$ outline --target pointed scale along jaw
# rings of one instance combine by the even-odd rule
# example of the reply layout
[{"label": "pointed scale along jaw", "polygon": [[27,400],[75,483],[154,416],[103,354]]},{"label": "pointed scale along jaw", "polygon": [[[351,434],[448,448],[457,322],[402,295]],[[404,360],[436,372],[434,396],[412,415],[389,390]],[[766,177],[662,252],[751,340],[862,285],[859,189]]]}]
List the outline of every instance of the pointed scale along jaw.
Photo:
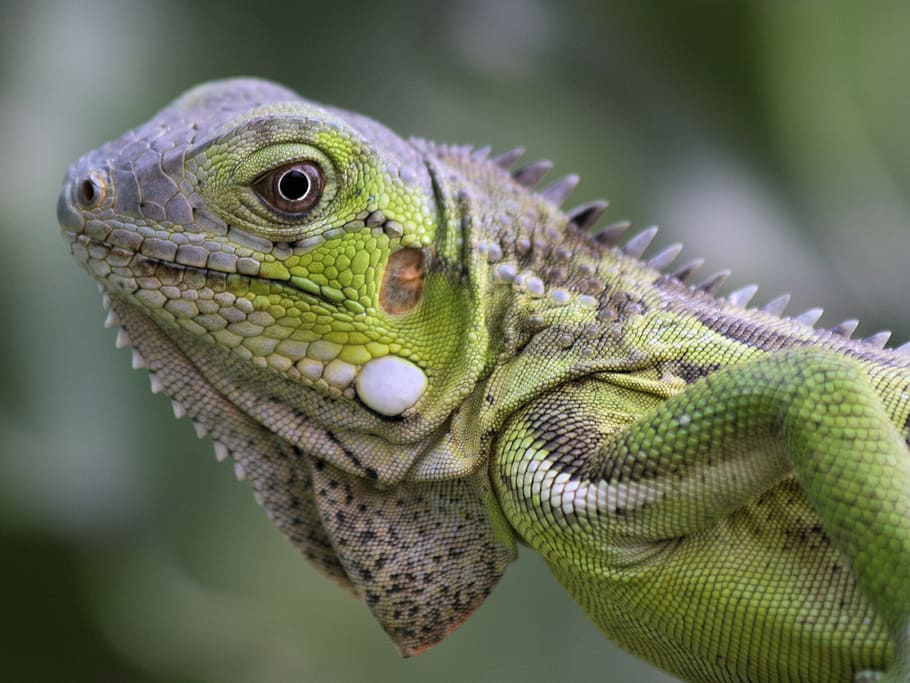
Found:
[{"label": "pointed scale along jaw", "polygon": [[485,362],[487,343],[481,288],[463,268],[458,200],[439,184],[419,150],[368,118],[314,104],[275,84],[253,79],[209,83],[191,90],[144,125],[82,158],[69,169],[58,204],[58,221],[75,257],[100,283],[117,323],[160,389],[216,443],[219,459],[229,454],[277,525],[316,565],[361,596],[405,654],[416,653],[441,639],[482,602],[514,555],[514,544],[499,519],[477,456],[439,429],[472,390]]}]

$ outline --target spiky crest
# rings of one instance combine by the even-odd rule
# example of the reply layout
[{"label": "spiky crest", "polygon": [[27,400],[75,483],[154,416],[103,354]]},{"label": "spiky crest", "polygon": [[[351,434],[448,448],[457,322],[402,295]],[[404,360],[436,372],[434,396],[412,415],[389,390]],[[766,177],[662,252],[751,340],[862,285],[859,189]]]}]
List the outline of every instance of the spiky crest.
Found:
[{"label": "spiky crest", "polygon": [[[691,277],[704,265],[704,258],[694,258],[670,273],[665,272],[682,251],[682,244],[674,242],[646,260],[644,255],[657,233],[657,226],[651,226],[637,233],[627,240],[620,250],[626,256],[643,262],[645,266],[662,273],[695,291],[715,298],[731,274],[730,270],[722,270],[710,276],[697,285],[690,284]],[[594,227],[610,204],[606,199],[600,199],[586,202],[566,211],[569,228],[587,232],[598,245],[611,248],[617,247],[632,225],[628,220],[616,221],[600,227]],[[512,171],[512,167],[524,154],[525,148],[517,147],[490,158],[488,146],[473,150],[467,148],[473,161],[490,163],[510,173],[514,181],[531,191],[553,167],[553,163],[546,159],[539,160]],[[579,183],[578,174],[568,174],[535,191],[537,195],[559,208]],[[751,283],[728,294],[723,300],[730,306],[746,309],[758,290],[758,286]],[[784,294],[771,299],[757,310],[782,319],[791,296]],[[795,323],[815,328],[822,314],[822,308],[811,308],[789,319]],[[850,339],[859,324],[856,319],[848,319],[830,328],[830,334]],[[873,348],[884,349],[891,332],[883,331],[864,338],[861,342]],[[910,354],[910,341],[892,350]]]}]

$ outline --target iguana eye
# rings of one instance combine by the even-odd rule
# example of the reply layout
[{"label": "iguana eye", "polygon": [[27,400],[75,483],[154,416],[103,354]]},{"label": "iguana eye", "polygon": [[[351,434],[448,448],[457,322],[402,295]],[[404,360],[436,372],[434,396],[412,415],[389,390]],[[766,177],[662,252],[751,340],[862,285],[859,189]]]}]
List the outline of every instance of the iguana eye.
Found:
[{"label": "iguana eye", "polygon": [[285,165],[267,172],[252,183],[252,188],[257,195],[268,207],[285,214],[302,215],[311,209],[321,197],[324,184],[322,172],[318,165],[310,161],[301,161]]}]

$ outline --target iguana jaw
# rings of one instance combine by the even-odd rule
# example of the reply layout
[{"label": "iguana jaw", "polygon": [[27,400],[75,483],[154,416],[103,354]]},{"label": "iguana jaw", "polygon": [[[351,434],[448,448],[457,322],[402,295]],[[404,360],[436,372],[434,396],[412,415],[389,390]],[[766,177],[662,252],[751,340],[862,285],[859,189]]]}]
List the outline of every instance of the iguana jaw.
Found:
[{"label": "iguana jaw", "polygon": [[142,237],[143,226],[113,232],[107,224],[84,216],[74,207],[73,194],[80,190],[78,183],[69,183],[58,204],[58,218],[74,255],[108,293],[128,299],[166,327],[175,327],[235,351],[255,364],[264,365],[294,381],[309,384],[331,395],[360,400],[382,416],[398,416],[415,404],[428,386],[424,370],[397,354],[401,349],[379,337],[352,330],[347,333],[287,327],[297,321],[276,319],[275,308],[293,308],[308,318],[326,317],[351,322],[354,314],[363,314],[367,308],[341,291],[292,273],[279,262],[247,257],[228,259],[226,253],[217,249],[217,236],[186,232],[186,250],[153,236]]}]

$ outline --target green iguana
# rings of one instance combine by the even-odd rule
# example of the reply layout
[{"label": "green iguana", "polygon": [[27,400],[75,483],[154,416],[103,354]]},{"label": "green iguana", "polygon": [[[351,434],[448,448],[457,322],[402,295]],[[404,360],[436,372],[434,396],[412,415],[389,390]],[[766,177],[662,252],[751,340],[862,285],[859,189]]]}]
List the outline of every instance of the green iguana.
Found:
[{"label": "green iguana", "polygon": [[523,543],[541,553],[558,578],[609,639],[689,681],[910,681],[910,353],[884,348],[887,334],[851,341],[854,320],[830,329],[814,328],[820,310],[784,318],[785,297],[748,309],[754,286],[717,298],[724,274],[690,285],[698,260],[668,274],[678,246],[643,261],[653,228],[617,246],[624,224],[591,230],[607,204],[595,201],[566,212],[558,207],[578,181],[571,175],[535,192],[550,163],[539,161],[512,172],[519,149],[488,159],[488,150],[403,139],[366,117],[313,103],[278,85],[258,80],[228,80],[195,87],[141,127],[83,157],[69,169],[57,210],[72,253],[100,284],[120,345],[134,345],[134,365],[148,368],[153,391],[164,391],[234,465],[281,531],[317,566],[362,599],[404,654],[415,654],[441,640],[483,601]]}]

